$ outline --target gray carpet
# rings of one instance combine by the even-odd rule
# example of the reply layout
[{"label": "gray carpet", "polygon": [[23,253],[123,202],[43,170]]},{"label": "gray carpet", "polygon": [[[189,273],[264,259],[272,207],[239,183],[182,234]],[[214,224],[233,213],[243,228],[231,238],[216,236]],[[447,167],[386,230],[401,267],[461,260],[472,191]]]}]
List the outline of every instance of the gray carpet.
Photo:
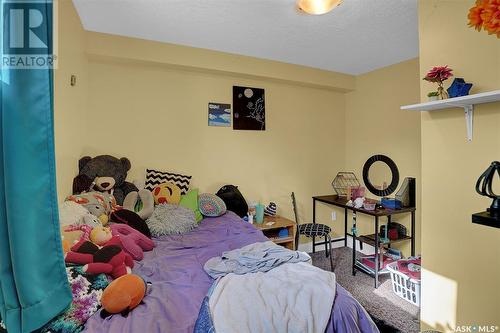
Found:
[{"label": "gray carpet", "polygon": [[[378,288],[374,290],[374,280],[370,276],[358,271],[355,276],[352,276],[352,249],[348,248],[338,248],[333,250],[334,254],[334,261],[336,278],[338,283],[352,294],[358,300],[374,319],[382,332],[395,332],[390,326],[404,333],[415,333],[419,332],[419,308],[416,306],[402,299],[393,292],[390,277],[389,275],[383,275],[379,280],[380,284]],[[330,270],[330,264],[329,259],[325,257],[324,250],[311,255],[314,265],[325,270]],[[388,328],[383,324],[389,324]]]}]

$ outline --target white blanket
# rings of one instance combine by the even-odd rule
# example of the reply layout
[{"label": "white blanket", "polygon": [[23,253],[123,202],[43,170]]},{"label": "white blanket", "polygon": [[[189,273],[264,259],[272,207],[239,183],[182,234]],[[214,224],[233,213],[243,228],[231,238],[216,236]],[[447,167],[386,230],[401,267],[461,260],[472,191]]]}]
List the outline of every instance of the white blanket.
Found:
[{"label": "white blanket", "polygon": [[266,272],[251,273],[243,275],[229,274],[219,280],[210,297],[209,304],[213,322],[217,333],[296,333],[313,333],[324,332],[329,321],[336,291],[335,275],[303,262],[298,263],[286,263]]}]

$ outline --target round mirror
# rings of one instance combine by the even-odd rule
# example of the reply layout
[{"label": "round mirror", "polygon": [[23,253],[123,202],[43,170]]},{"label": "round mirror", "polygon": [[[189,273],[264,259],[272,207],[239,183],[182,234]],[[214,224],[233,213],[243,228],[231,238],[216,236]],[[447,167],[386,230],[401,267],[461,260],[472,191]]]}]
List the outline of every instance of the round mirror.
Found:
[{"label": "round mirror", "polygon": [[380,190],[386,190],[388,187],[392,179],[392,174],[391,170],[388,165],[380,161],[375,161],[371,166],[369,170],[369,174],[368,178],[369,178],[371,184],[376,188]]},{"label": "round mirror", "polygon": [[366,186],[369,191],[374,194],[381,197],[390,195],[396,190],[399,182],[399,172],[395,163],[388,157],[384,155],[374,155],[368,159],[363,168],[363,179]]}]

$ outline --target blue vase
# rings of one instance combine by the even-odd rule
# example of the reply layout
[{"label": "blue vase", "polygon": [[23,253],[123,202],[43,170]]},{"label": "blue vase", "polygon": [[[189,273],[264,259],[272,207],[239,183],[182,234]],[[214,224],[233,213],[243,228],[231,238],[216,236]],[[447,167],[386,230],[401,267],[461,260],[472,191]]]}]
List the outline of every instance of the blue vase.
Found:
[{"label": "blue vase", "polygon": [[462,78],[455,78],[452,83],[450,87],[447,90],[448,94],[450,98],[468,95],[471,88],[473,84],[469,83],[466,83],[464,79]]}]

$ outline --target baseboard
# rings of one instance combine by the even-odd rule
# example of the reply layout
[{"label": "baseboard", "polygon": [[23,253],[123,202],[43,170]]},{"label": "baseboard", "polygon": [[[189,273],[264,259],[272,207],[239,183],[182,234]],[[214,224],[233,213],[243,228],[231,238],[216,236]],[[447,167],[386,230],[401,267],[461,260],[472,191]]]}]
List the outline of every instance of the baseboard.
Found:
[{"label": "baseboard", "polygon": [[[363,244],[363,250],[360,249],[359,242],[357,242],[356,246],[356,250],[366,255],[374,254],[375,250],[373,246],[367,244]],[[312,242],[302,243],[299,242],[298,250],[303,252],[312,253]],[[344,243],[343,241],[339,241],[335,242],[332,241],[332,248],[337,248],[344,247]],[[350,249],[351,248],[353,247],[352,243],[352,238],[351,236],[347,236],[347,245]],[[316,245],[316,251],[320,251],[324,250],[324,245]],[[339,239],[341,238],[336,238]]]}]

